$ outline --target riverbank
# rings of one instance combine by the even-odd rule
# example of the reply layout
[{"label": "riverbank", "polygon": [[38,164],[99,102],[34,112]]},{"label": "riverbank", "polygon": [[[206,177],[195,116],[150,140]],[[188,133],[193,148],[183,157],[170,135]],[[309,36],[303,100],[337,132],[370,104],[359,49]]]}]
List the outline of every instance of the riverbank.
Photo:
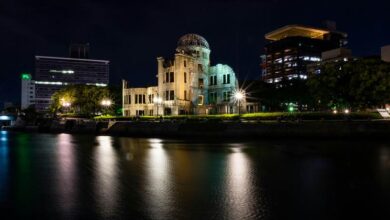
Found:
[{"label": "riverbank", "polygon": [[218,121],[175,121],[171,120],[153,121],[104,121],[82,120],[65,120],[63,121],[53,121],[50,123],[39,126],[25,127],[8,127],[7,130],[21,131],[26,132],[59,133],[86,134],[119,136],[142,137],[181,138],[264,138],[386,138],[390,136],[390,120],[340,120],[336,121],[318,120],[312,121],[308,120],[304,121],[228,121],[224,122]]},{"label": "riverbank", "polygon": [[129,136],[156,137],[175,137],[192,138],[196,137],[225,138],[329,138],[349,138],[353,137],[360,138],[384,138],[390,136],[390,121],[311,121],[285,122],[270,121],[266,122],[237,122],[215,123],[182,123],[162,122],[158,123],[142,122],[117,122],[104,132],[109,135]]}]

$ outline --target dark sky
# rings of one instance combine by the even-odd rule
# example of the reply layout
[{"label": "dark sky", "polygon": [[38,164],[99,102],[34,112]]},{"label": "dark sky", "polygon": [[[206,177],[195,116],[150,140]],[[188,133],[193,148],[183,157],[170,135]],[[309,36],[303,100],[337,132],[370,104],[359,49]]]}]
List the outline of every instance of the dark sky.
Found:
[{"label": "dark sky", "polygon": [[264,43],[264,34],[276,28],[289,24],[302,24],[321,27],[324,20],[336,20],[338,29],[349,33],[349,46],[357,56],[378,55],[382,46],[390,43],[390,7],[386,0],[320,0],[246,0],[150,1],[115,0],[105,1],[81,0],[77,1],[67,0],[34,0],[28,1],[0,0],[0,58],[1,62],[0,83],[0,102],[7,101],[20,102],[20,86],[19,73],[24,72],[34,72],[34,55],[61,56],[68,56],[68,47],[69,43],[89,42],[91,46],[91,58],[110,60],[110,83],[119,85],[122,78],[129,80],[132,86],[154,85],[157,68],[156,63],[156,56],[172,57],[178,38],[187,33],[196,33],[202,35],[210,43],[212,64],[223,63],[232,66],[242,79],[258,78],[260,74],[259,61]]}]

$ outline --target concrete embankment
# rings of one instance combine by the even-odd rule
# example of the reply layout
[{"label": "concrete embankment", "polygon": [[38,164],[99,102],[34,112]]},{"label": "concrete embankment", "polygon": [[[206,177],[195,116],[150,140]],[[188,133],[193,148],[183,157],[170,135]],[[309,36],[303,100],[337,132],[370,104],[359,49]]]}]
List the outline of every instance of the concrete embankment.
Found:
[{"label": "concrete embankment", "polygon": [[346,137],[369,138],[379,137],[383,138],[390,137],[390,121],[306,121],[304,122],[258,122],[254,123],[232,122],[221,123],[201,122],[196,123],[164,122],[115,122],[105,133],[110,135],[131,136],[154,137],[214,137],[212,138],[225,137],[239,138],[246,137],[254,138],[265,137],[301,137],[305,138],[330,137]]}]

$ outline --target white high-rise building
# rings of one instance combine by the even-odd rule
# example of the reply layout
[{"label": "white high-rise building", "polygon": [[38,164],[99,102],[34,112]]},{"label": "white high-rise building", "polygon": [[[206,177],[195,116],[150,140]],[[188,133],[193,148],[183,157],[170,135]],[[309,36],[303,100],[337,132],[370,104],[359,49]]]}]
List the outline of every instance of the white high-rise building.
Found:
[{"label": "white high-rise building", "polygon": [[32,78],[31,74],[27,73],[22,73],[21,76],[21,109],[25,109],[29,107],[30,106],[35,104],[35,82]]}]

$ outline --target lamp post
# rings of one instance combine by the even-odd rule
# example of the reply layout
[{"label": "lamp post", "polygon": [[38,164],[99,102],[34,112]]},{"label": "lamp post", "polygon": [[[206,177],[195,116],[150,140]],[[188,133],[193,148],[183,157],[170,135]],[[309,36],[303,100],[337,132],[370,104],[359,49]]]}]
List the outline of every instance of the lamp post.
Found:
[{"label": "lamp post", "polygon": [[244,91],[240,90],[236,90],[238,91],[235,91],[234,95],[234,99],[238,102],[238,115],[240,115],[241,100],[244,98],[244,93],[245,95]]},{"label": "lamp post", "polygon": [[108,109],[112,104],[112,101],[109,99],[103,99],[100,104],[102,105],[104,109]]},{"label": "lamp post", "polygon": [[70,106],[71,106],[71,102],[67,101],[63,98],[61,100],[61,106],[68,110],[69,110]]},{"label": "lamp post", "polygon": [[158,105],[157,106],[157,117],[159,114],[159,106],[162,102],[162,98],[157,96],[157,98],[156,96],[153,100],[154,104]]}]

